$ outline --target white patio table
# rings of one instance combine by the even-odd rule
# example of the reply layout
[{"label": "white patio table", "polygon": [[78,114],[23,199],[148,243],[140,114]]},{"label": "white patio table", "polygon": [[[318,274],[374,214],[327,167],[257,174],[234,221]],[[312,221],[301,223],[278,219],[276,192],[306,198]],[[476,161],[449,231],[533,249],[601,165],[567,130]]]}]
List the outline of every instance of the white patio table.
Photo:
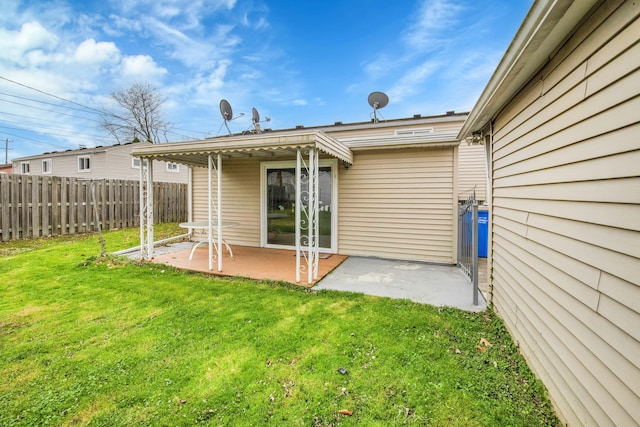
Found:
[{"label": "white patio table", "polygon": [[[200,230],[204,230],[208,232],[209,227],[211,227],[214,235],[217,233],[217,223],[213,222],[209,225],[208,221],[194,221],[192,222],[185,222],[178,224],[182,228]],[[193,255],[197,247],[208,242],[208,233],[205,235],[205,239],[194,239],[194,234],[191,232],[191,240],[195,242],[190,251],[189,260],[192,260]],[[222,223],[222,228],[232,228],[238,226],[238,222],[231,221]],[[222,242],[226,247],[231,257],[233,257],[233,253],[227,242],[223,238]],[[217,253],[217,239],[213,238],[213,243]]]}]

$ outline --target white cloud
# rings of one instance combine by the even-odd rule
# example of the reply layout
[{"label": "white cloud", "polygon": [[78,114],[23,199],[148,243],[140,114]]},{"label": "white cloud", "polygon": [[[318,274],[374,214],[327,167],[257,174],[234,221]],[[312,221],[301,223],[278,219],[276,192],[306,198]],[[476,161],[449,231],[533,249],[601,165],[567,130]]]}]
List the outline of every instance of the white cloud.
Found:
[{"label": "white cloud", "polygon": [[309,103],[306,100],[302,99],[296,99],[292,101],[292,104],[298,106],[305,106]]},{"label": "white cloud", "polygon": [[417,13],[417,17],[403,37],[404,42],[412,49],[425,50],[433,50],[447,40],[442,37],[443,31],[454,26],[458,15],[463,9],[460,5],[452,1],[444,0],[424,0]]},{"label": "white cloud", "polygon": [[128,56],[123,58],[121,65],[121,76],[128,82],[140,81],[157,82],[163,78],[167,74],[167,69],[158,65],[153,59],[153,58],[147,55],[135,55],[133,56]]},{"label": "white cloud", "polygon": [[437,71],[440,70],[442,64],[437,61],[428,60],[413,68],[403,76],[400,79],[389,91],[389,95],[396,103],[422,90],[422,86],[427,79]]},{"label": "white cloud", "polygon": [[74,53],[74,58],[77,62],[85,64],[114,64],[120,61],[120,51],[113,42],[97,42],[93,39],[87,39],[78,45]]},{"label": "white cloud", "polygon": [[37,21],[23,23],[19,31],[13,31],[4,29],[0,29],[0,58],[4,59],[8,59],[15,62],[22,62],[24,54],[30,51],[37,50],[48,51],[54,49],[58,43],[58,39],[55,34],[50,32]]}]

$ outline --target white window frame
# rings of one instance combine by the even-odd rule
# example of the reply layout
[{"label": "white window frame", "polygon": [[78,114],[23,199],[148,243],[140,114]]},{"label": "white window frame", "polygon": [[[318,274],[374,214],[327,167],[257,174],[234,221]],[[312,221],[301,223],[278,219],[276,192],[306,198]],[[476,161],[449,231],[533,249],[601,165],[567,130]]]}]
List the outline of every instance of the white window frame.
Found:
[{"label": "white window frame", "polygon": [[[82,155],[77,157],[78,172],[81,173],[87,173],[91,171],[91,157],[88,155]],[[81,167],[81,161],[83,161],[86,160],[88,164],[88,167],[84,168],[84,161],[83,163],[83,167]]]},{"label": "white window frame", "polygon": [[28,162],[21,162],[20,164],[20,168],[21,174],[26,174],[26,175],[30,174],[30,162],[26,161]]},{"label": "white window frame", "polygon": [[[296,168],[296,160],[288,161],[268,161],[259,163],[261,168],[260,177],[260,233],[261,247],[287,249],[291,249],[292,246],[275,245],[266,243],[268,239],[267,232],[267,219],[266,215],[267,209],[267,190],[266,173],[267,169],[276,168]],[[337,159],[320,159],[319,163],[319,167],[331,166],[332,174],[331,229],[332,231],[330,248],[320,248],[320,252],[329,253],[337,253],[338,241],[338,163]]]},{"label": "white window frame", "polygon": [[178,163],[172,162],[166,162],[166,171],[172,173],[178,173],[180,172],[179,165]]},{"label": "white window frame", "polygon": [[44,159],[42,160],[41,171],[43,175],[46,174],[52,174],[52,159],[48,158],[50,159]]},{"label": "white window frame", "polygon": [[[141,159],[137,157],[132,157],[132,166],[130,166],[134,169],[140,169],[140,161]],[[144,166],[146,168],[148,164],[148,160],[146,159],[144,159],[144,160],[142,163]],[[137,165],[136,163],[137,160]]]}]

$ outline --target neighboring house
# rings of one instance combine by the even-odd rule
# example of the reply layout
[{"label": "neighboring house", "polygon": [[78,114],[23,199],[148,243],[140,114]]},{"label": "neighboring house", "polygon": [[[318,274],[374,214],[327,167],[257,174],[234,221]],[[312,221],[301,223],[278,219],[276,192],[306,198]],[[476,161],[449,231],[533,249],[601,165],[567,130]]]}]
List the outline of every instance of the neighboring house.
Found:
[{"label": "neighboring house", "polygon": [[[131,152],[137,147],[149,143],[136,143],[120,144],[53,152],[13,159],[13,168],[16,174],[47,175],[82,178],[140,180],[140,160],[131,156]],[[154,181],[163,182],[188,183],[188,168],[175,163],[160,162],[154,166]]]},{"label": "neighboring house", "polygon": [[1,164],[0,167],[0,173],[9,174],[13,173],[12,172],[12,166],[14,166],[10,163],[6,164]]},{"label": "neighboring house", "polygon": [[309,150],[319,155],[318,180],[319,219],[320,223],[319,250],[325,252],[455,264],[457,259],[458,145],[457,135],[467,115],[451,113],[440,116],[348,124],[337,123],[331,126],[272,131],[257,134],[225,136],[199,141],[139,146],[132,154],[141,158],[169,161],[192,167],[192,220],[205,222],[210,215],[209,200],[217,197],[216,171],[209,166],[209,155],[221,158],[221,215],[224,222],[238,222],[238,226],[224,231],[224,238],[231,244],[257,247],[294,248],[293,216],[297,206],[295,197],[297,152],[302,151],[303,161],[307,162]]},{"label": "neighboring house", "polygon": [[543,380],[559,413],[568,425],[629,426],[640,425],[640,18],[640,1],[557,0],[535,2],[460,133],[460,138],[484,137],[490,162],[491,252],[492,300],[534,371]]}]

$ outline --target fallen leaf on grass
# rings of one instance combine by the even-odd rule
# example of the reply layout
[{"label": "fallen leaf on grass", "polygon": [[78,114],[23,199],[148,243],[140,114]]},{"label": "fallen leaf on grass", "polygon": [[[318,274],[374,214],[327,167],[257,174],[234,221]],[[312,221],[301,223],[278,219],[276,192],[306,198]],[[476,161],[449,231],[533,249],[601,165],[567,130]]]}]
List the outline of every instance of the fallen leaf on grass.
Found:
[{"label": "fallen leaf on grass", "polygon": [[346,409],[342,409],[338,411],[339,413],[345,415],[350,416],[354,413],[351,411]]},{"label": "fallen leaf on grass", "polygon": [[478,345],[477,348],[479,351],[483,353],[486,352],[486,348],[480,345]]},{"label": "fallen leaf on grass", "polygon": [[481,338],[480,343],[480,344],[485,346],[487,347],[491,347],[493,346],[489,341],[484,338]]}]

